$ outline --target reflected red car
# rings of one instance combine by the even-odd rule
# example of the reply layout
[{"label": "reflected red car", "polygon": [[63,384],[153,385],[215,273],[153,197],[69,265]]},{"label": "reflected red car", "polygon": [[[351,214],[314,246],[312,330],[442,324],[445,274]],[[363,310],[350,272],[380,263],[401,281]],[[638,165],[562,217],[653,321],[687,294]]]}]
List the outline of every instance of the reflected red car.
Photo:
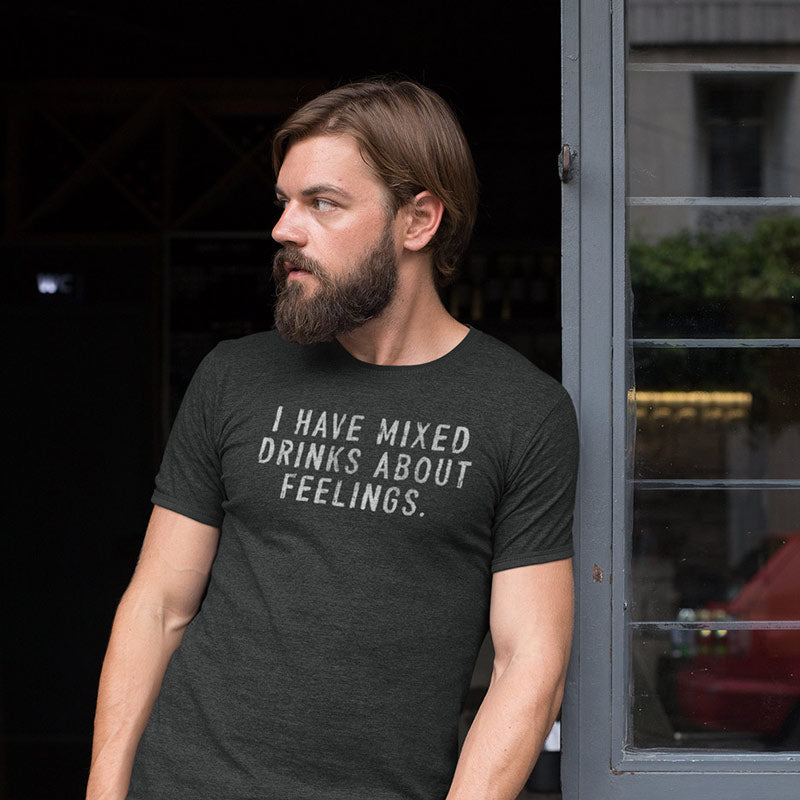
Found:
[{"label": "reflected red car", "polygon": [[[800,746],[800,630],[774,628],[762,630],[704,630],[696,632],[694,655],[676,674],[676,699],[679,712],[687,721],[707,730],[756,734],[778,740],[782,746]],[[767,622],[800,620],[800,533],[780,538],[787,542],[776,551],[730,603],[710,605],[700,618]]]}]

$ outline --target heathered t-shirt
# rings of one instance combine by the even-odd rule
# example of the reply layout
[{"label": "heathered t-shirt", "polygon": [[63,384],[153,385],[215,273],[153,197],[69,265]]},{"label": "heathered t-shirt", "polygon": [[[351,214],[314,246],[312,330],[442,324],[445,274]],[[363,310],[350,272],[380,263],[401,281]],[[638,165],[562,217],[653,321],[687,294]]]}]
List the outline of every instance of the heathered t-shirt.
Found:
[{"label": "heathered t-shirt", "polygon": [[516,352],[473,328],[449,354],[428,364],[396,367],[360,363],[337,343],[308,346],[290,344],[271,332],[222,343],[205,358],[190,385],[172,431],[153,495],[154,503],[222,530],[203,604],[171,660],[135,760],[129,799],[258,800],[442,800],[448,791],[457,758],[457,725],[477,653],[487,629],[492,572],[570,557],[577,447],[575,413],[563,388]]}]

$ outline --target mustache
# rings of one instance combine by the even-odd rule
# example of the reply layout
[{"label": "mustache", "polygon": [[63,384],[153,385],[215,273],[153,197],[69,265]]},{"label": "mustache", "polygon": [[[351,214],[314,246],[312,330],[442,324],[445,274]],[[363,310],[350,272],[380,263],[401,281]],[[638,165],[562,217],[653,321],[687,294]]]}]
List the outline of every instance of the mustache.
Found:
[{"label": "mustache", "polygon": [[307,256],[298,249],[292,246],[287,246],[280,249],[275,255],[273,261],[273,276],[276,281],[283,281],[286,277],[289,271],[288,264],[321,278],[325,278],[325,271],[321,264],[315,260]]}]

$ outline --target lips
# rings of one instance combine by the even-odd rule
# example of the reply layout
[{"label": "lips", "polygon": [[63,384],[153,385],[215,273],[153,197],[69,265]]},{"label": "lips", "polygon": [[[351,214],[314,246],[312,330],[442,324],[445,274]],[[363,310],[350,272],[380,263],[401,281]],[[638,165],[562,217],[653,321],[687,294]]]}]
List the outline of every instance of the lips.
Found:
[{"label": "lips", "polygon": [[321,277],[322,271],[313,261],[294,248],[285,248],[276,254],[273,263],[273,277],[278,286],[287,281],[301,279],[308,275]]},{"label": "lips", "polygon": [[286,261],[284,265],[287,277],[291,278],[297,276],[311,274],[310,270],[291,262]]}]

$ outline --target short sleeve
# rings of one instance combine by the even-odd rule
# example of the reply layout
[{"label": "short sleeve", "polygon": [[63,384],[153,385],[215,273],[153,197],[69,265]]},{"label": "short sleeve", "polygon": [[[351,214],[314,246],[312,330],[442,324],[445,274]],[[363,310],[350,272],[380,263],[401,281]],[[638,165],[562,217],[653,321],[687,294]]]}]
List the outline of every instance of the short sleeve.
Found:
[{"label": "short sleeve", "polygon": [[218,382],[215,365],[215,351],[211,351],[200,364],[189,385],[172,428],[159,471],[156,477],[152,502],[203,523],[217,527],[221,525],[223,514],[222,509],[223,493],[217,431]]},{"label": "short sleeve", "polygon": [[492,572],[572,557],[572,528],[578,460],[578,434],[574,409],[567,393],[562,389],[556,403],[538,427],[521,443],[522,449],[511,463],[504,490],[496,511],[493,529],[493,547]]}]

